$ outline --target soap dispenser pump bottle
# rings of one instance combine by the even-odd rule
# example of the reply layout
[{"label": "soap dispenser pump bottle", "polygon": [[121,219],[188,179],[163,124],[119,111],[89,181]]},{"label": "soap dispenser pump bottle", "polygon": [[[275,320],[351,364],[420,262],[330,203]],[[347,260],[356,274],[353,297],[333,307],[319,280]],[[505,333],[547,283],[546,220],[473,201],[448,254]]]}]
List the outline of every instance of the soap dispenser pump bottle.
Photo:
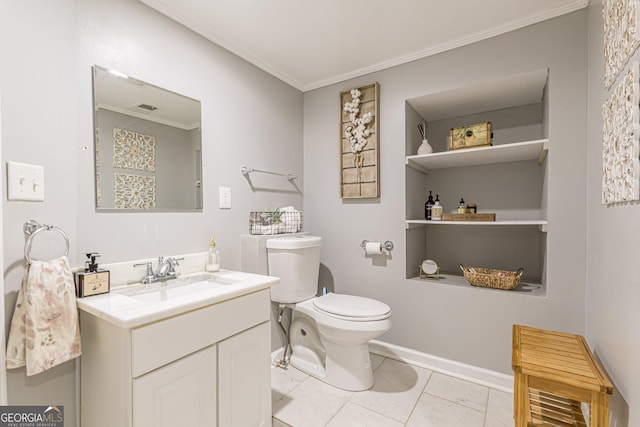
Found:
[{"label": "soap dispenser pump bottle", "polygon": [[463,214],[467,212],[467,210],[465,202],[463,198],[462,197],[459,203],[458,210],[459,215],[460,214]]},{"label": "soap dispenser pump bottle", "polygon": [[110,291],[110,271],[98,268],[98,264],[96,258],[100,257],[100,253],[94,252],[86,253],[85,269],[84,272],[78,272],[75,274],[76,290],[76,295],[79,297],[84,297],[106,293]]},{"label": "soap dispenser pump bottle", "polygon": [[425,204],[425,220],[431,220],[432,218],[432,208],[434,204],[435,203],[432,195],[432,191],[430,190],[428,195],[428,199]]},{"label": "soap dispenser pump bottle", "polygon": [[207,256],[207,262],[206,260],[205,270],[209,272],[217,272],[220,268],[220,256],[218,250],[216,249],[216,245],[214,237],[212,236],[209,244],[209,248]]},{"label": "soap dispenser pump bottle", "polygon": [[440,204],[439,195],[436,195],[435,201],[433,206],[432,207],[432,220],[437,221],[438,221],[442,220],[443,206]]}]

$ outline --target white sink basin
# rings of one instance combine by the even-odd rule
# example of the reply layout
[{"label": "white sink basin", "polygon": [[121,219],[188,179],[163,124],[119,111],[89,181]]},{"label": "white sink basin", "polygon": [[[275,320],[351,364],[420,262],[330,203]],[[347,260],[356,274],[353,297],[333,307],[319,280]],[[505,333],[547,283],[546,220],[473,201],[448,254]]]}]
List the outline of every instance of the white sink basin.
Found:
[{"label": "white sink basin", "polygon": [[221,270],[215,273],[199,272],[186,274],[176,279],[148,284],[133,284],[114,288],[110,293],[77,299],[78,308],[119,327],[131,329],[206,306],[220,303],[244,295],[265,289],[280,282],[278,278],[228,270]]},{"label": "white sink basin", "polygon": [[162,301],[166,301],[196,294],[240,282],[241,281],[213,274],[204,274],[199,275],[173,279],[163,282],[157,282],[145,285],[139,285],[132,289],[127,289],[119,292],[121,294],[142,302],[153,303]]}]

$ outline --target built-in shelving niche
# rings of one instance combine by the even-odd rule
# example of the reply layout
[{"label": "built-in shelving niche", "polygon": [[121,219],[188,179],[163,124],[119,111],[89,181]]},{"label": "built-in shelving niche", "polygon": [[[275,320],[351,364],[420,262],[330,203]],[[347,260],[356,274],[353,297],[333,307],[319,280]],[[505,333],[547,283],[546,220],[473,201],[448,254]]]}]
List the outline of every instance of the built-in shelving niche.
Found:
[{"label": "built-in shelving niche", "polygon": [[[458,264],[512,270],[524,267],[523,284],[511,292],[520,295],[545,296],[545,280],[547,221],[546,215],[547,155],[551,142],[548,135],[547,120],[548,95],[547,88],[548,69],[544,69],[482,82],[406,100],[405,176],[406,204],[406,277],[418,281],[489,290],[470,286],[461,275]],[[424,205],[429,190],[439,195],[445,212],[454,212],[461,198],[478,206],[478,212],[496,212],[496,222],[487,223],[435,222],[424,220]],[[492,121],[494,134],[492,147],[448,151],[449,128]],[[423,259],[434,259],[441,268],[443,278],[437,281],[419,280],[419,266]],[[421,139],[417,126],[420,122],[426,124],[429,141],[434,149],[434,154],[416,155]]]}]

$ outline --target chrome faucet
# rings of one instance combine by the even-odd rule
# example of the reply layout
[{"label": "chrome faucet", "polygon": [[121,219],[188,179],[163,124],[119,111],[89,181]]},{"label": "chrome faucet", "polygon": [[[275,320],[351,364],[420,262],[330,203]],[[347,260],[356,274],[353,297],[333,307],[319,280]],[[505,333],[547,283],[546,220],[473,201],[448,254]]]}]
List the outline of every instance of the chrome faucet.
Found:
[{"label": "chrome faucet", "polygon": [[158,259],[158,264],[156,272],[154,274],[153,269],[152,262],[140,263],[134,264],[134,267],[142,266],[146,266],[145,276],[141,279],[141,283],[148,284],[158,281],[168,280],[176,277],[175,266],[179,266],[178,261],[185,259],[183,258],[167,257],[166,259],[161,255]]},{"label": "chrome faucet", "polygon": [[160,280],[164,280],[176,277],[175,267],[179,265],[178,260],[183,260],[184,258],[177,259],[174,257],[168,257],[165,259],[162,255],[158,259],[158,264],[156,274],[155,272],[156,279]]}]

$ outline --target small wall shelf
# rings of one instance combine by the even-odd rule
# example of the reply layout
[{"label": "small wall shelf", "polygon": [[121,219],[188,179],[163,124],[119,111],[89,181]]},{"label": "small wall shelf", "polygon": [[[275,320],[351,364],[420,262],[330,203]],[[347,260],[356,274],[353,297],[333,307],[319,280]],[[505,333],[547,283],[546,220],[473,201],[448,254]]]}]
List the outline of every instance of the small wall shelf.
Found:
[{"label": "small wall shelf", "polygon": [[523,296],[546,297],[546,290],[544,286],[538,283],[521,282],[514,290],[506,290],[483,287],[472,286],[464,277],[453,274],[442,273],[439,280],[425,279],[421,279],[418,277],[413,277],[409,280],[418,284],[438,284],[458,287],[473,290],[495,292],[503,295],[514,296],[514,297]]},{"label": "small wall shelf", "polygon": [[491,221],[436,221],[420,219],[410,220],[406,220],[406,229],[429,226],[442,226],[446,225],[459,226],[531,226],[537,226],[541,232],[547,232],[547,226],[548,222],[545,220],[513,220]]},{"label": "small wall shelf", "polygon": [[406,156],[406,164],[410,167],[419,171],[426,173],[431,169],[493,164],[537,159],[539,163],[543,162],[546,156],[548,149],[548,139],[519,142],[486,147],[473,148],[419,155]]}]

